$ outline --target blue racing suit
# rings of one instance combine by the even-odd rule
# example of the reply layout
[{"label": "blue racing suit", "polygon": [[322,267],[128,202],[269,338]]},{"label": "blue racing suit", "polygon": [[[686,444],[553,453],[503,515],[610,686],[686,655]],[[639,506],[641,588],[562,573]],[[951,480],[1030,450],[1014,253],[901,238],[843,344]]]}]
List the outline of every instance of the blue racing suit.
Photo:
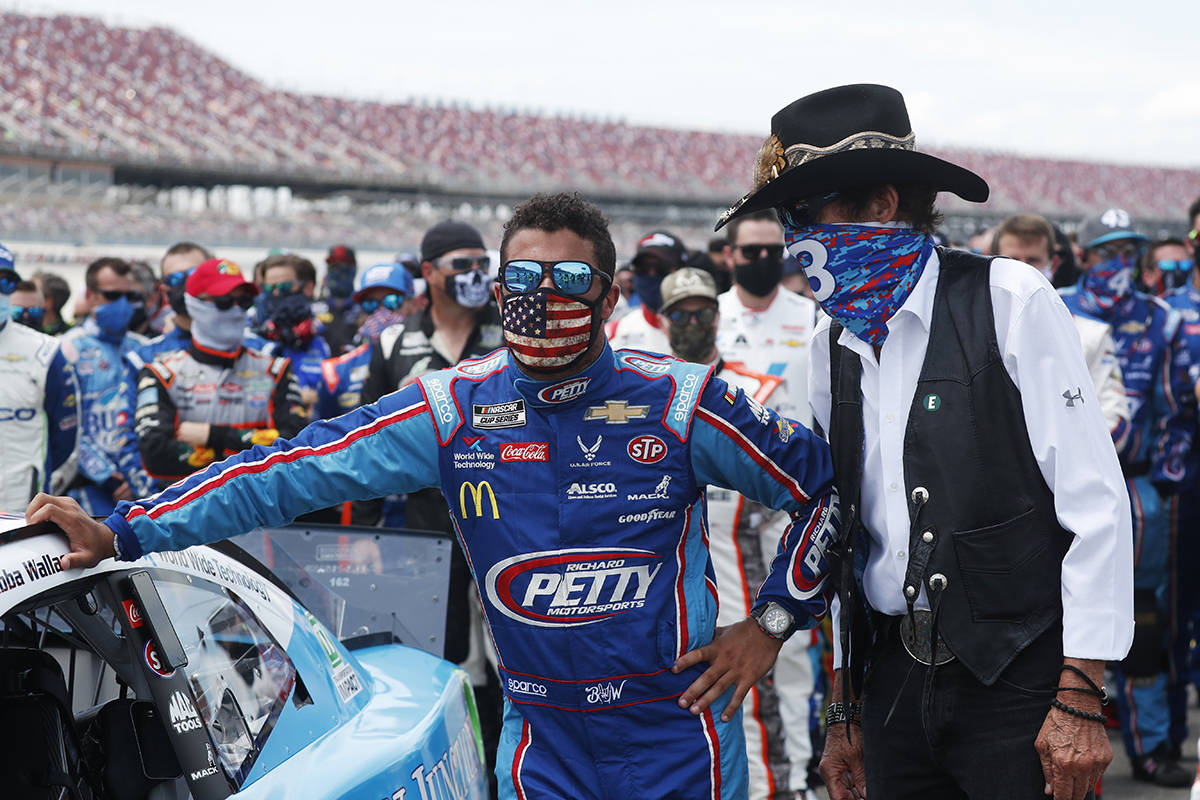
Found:
[{"label": "blue racing suit", "polygon": [[[1162,300],[1136,290],[1120,299],[1109,312],[1101,315],[1088,304],[1081,289],[1081,283],[1060,291],[1071,313],[1095,316],[1112,326],[1116,355],[1122,371],[1130,413],[1130,434],[1118,452],[1132,503],[1135,563],[1135,590],[1166,616],[1172,540],[1169,499],[1180,491],[1186,479],[1185,461],[1192,447],[1195,402],[1188,377],[1190,358],[1180,326],[1180,317]],[[1126,678],[1129,660],[1117,674],[1117,697],[1126,749],[1131,757],[1149,754],[1169,738],[1169,717],[1166,696],[1167,674],[1142,674],[1136,682]],[[1135,635],[1134,652],[1142,644]]]},{"label": "blue racing suit", "polygon": [[361,405],[361,392],[369,370],[371,359],[371,343],[365,342],[346,353],[326,359],[321,363],[321,380],[317,387],[317,400],[312,413],[313,419],[330,419],[345,413]]},{"label": "blue racing suit", "polygon": [[89,316],[82,325],[69,331],[61,338],[63,355],[73,367],[78,380],[80,425],[77,452],[77,475],[67,491],[91,516],[108,515],[116,507],[113,493],[124,481],[136,498],[153,492],[154,484],[143,468],[133,424],[133,376],[125,359],[126,354],[146,344],[145,338],[127,332],[118,342],[107,337]]},{"label": "blue racing suit", "polygon": [[571,379],[550,383],[530,380],[513,365],[506,349],[427,375],[381,400],[332,420],[313,423],[292,441],[254,448],[184,479],[150,500],[122,504],[106,522],[117,534],[124,559],[231,536],[349,498],[363,498],[440,486],[480,591],[507,701],[496,770],[502,798],[742,798],[747,792],[746,756],[740,713],[725,723],[719,717],[733,689],[698,717],[679,707],[677,697],[706,669],[702,664],[674,675],[675,658],[712,640],[718,599],[708,552],[704,486],[727,487],[794,517],[757,597],[787,607],[802,627],[811,627],[827,612],[825,549],[840,528],[828,447],[807,430],[752,402],[711,375],[711,367],[606,347],[596,362]]},{"label": "blue racing suit", "polygon": [[301,389],[310,389],[317,390],[321,382],[323,361],[331,357],[331,349],[318,330],[305,348],[294,348],[266,338],[256,333],[249,334],[244,341],[245,346],[268,355],[288,358]]}]

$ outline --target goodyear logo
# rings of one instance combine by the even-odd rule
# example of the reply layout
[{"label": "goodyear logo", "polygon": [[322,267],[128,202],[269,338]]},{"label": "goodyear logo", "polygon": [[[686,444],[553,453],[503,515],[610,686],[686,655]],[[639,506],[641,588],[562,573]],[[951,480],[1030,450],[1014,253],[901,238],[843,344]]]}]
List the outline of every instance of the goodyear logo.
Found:
[{"label": "goodyear logo", "polygon": [[[490,504],[492,519],[500,519],[495,494],[489,482],[485,480],[477,484],[469,481],[463,482],[460,486],[459,493],[460,514],[464,520],[468,518],[468,509],[473,507],[474,517],[483,517],[484,501],[485,493]],[[472,502],[468,505],[468,497]]]},{"label": "goodyear logo", "polygon": [[488,572],[484,581],[486,594],[494,607],[506,616],[526,624],[542,627],[570,627],[590,624],[645,607],[648,591],[662,567],[662,559],[651,551],[632,548],[574,548],[517,555],[496,563]]}]

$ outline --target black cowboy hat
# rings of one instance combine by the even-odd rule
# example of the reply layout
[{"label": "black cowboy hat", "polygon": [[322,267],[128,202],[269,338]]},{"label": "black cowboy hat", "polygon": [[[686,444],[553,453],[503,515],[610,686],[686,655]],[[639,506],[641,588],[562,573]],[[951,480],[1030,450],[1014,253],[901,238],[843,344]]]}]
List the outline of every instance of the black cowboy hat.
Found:
[{"label": "black cowboy hat", "polygon": [[732,218],[791,201],[801,200],[841,190],[886,183],[905,183],[925,185],[954,193],[968,201],[984,202],[990,191],[983,178],[964,168],[913,149],[915,140],[902,94],[896,90],[882,85],[856,84],[828,89],[800,98],[776,113],[771,119],[771,133],[760,152],[755,174],[758,187],[723,214],[716,226],[718,230]]}]

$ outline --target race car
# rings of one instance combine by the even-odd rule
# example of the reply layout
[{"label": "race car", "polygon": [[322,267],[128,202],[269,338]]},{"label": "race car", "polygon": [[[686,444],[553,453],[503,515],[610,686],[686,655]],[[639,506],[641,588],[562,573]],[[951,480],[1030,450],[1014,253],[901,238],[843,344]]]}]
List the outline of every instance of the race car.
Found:
[{"label": "race car", "polygon": [[[51,525],[26,525],[23,517],[0,514],[0,797],[87,800],[215,800],[219,798],[354,798],[358,800],[484,799],[488,794],[479,724],[469,680],[462,670],[426,651],[396,643],[392,633],[357,626],[357,635],[340,642],[285,583],[239,546],[228,542],[147,556],[135,562],[106,561],[88,570],[63,572],[59,559],[68,551],[66,537]],[[334,568],[368,576],[373,588],[387,577],[377,532],[360,542],[339,533],[333,553],[367,553],[366,568],[334,559]]]}]

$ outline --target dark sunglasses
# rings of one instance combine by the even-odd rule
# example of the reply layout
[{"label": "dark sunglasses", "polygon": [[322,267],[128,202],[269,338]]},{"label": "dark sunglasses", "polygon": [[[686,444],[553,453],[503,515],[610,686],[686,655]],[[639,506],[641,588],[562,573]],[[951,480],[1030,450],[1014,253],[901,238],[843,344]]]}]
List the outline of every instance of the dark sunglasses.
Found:
[{"label": "dark sunglasses", "polygon": [[37,306],[33,306],[11,305],[11,318],[17,321],[23,317],[35,323],[40,324],[44,317],[45,308]]},{"label": "dark sunglasses", "polygon": [[749,261],[757,260],[765,250],[766,256],[769,260],[777,261],[782,259],[784,251],[784,244],[745,244],[736,246],[734,249],[738,250],[743,258]]},{"label": "dark sunglasses", "polygon": [[285,295],[293,293],[294,285],[294,281],[282,281],[282,282],[262,284],[262,290],[265,294],[274,295],[276,294]]},{"label": "dark sunglasses", "polygon": [[162,279],[162,283],[171,289],[183,287],[186,282],[187,278],[194,272],[195,268],[184,271],[171,273]]},{"label": "dark sunglasses", "polygon": [[9,295],[14,292],[19,281],[17,278],[7,275],[3,276],[0,276],[0,294]]},{"label": "dark sunglasses", "polygon": [[226,311],[232,308],[235,304],[246,311],[254,305],[254,296],[246,294],[229,294],[223,296],[211,298],[211,301],[218,310]]},{"label": "dark sunglasses", "polygon": [[490,268],[491,261],[489,256],[485,255],[476,257],[461,257],[450,259],[441,263],[441,266],[450,268],[456,271],[464,271],[474,269],[485,271]]},{"label": "dark sunglasses", "polygon": [[107,302],[115,302],[123,298],[127,299],[131,303],[144,303],[144,298],[138,291],[100,290],[99,294],[104,297]]},{"label": "dark sunglasses", "polygon": [[822,209],[840,196],[837,192],[831,192],[822,196],[784,204],[776,206],[776,210],[784,227],[801,228],[814,224]]},{"label": "dark sunglasses", "polygon": [[556,289],[569,296],[582,296],[591,290],[595,276],[600,276],[610,281],[611,277],[583,261],[556,261],[512,260],[501,266],[500,277],[502,284],[508,291],[516,293],[527,293],[536,290],[548,273]]},{"label": "dark sunglasses", "polygon": [[665,315],[673,325],[684,325],[697,324],[703,326],[711,325],[717,317],[718,308],[706,307],[692,311],[688,311],[680,309],[670,311]]},{"label": "dark sunglasses", "polygon": [[1178,260],[1164,259],[1157,261],[1157,265],[1160,270],[1167,271],[1171,271],[1178,270],[1182,272],[1190,271],[1194,265],[1194,260],[1190,259],[1180,259]]},{"label": "dark sunglasses", "polygon": [[381,306],[392,311],[398,311],[406,298],[398,293],[392,293],[380,298],[371,298],[362,300],[359,304],[361,309],[368,314],[377,311]]},{"label": "dark sunglasses", "polygon": [[1139,242],[1130,240],[1124,240],[1098,246],[1091,249],[1103,260],[1109,260],[1118,257],[1124,257],[1135,259],[1141,252],[1142,246]]}]

